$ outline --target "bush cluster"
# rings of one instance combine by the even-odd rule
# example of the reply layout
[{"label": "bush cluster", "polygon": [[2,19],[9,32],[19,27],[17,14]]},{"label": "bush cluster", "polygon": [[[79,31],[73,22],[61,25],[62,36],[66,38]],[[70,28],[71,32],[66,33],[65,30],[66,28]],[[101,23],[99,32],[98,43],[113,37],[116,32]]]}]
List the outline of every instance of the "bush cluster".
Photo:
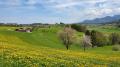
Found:
[{"label": "bush cluster", "polygon": [[102,33],[94,30],[90,31],[91,30],[87,30],[85,33],[85,35],[92,37],[91,38],[92,47],[97,46],[99,47],[107,45],[111,45],[120,44],[120,34],[118,33],[112,33],[108,36],[106,36]]},{"label": "bush cluster", "polygon": [[76,30],[77,31],[81,32],[85,32],[87,29],[87,27],[83,25],[76,24],[72,24],[71,27],[72,28]]},{"label": "bush cluster", "polygon": [[111,45],[120,44],[120,34],[116,33],[112,33],[111,35],[110,33],[109,40]]},{"label": "bush cluster", "polygon": [[113,51],[120,51],[120,45],[114,45],[112,48]]},{"label": "bush cluster", "polygon": [[106,45],[107,45],[108,42],[106,37],[103,33],[95,31],[96,30],[92,30],[90,35],[91,37],[91,39],[92,47],[96,46],[100,47]]}]

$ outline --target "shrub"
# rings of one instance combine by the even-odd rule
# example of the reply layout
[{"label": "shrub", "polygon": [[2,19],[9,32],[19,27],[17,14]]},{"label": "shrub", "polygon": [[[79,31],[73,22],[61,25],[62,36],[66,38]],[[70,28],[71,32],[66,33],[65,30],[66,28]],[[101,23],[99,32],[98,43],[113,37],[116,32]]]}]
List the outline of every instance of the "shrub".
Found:
[{"label": "shrub", "polygon": [[120,45],[114,45],[112,48],[113,51],[120,51]]},{"label": "shrub", "polygon": [[103,33],[95,31],[96,30],[92,30],[91,33],[91,39],[92,47],[96,46],[100,47],[106,45],[107,43],[108,42],[106,37]]},{"label": "shrub", "polygon": [[64,25],[64,23],[62,22],[59,23],[62,25]]},{"label": "shrub", "polygon": [[65,27],[62,31],[59,32],[59,38],[60,38],[67,49],[68,50],[70,46],[73,42],[74,38],[74,33],[75,31],[69,27]]},{"label": "shrub", "polygon": [[82,25],[76,24],[72,24],[71,27],[72,28],[76,30],[77,31],[81,32],[85,32],[87,29],[87,27]]},{"label": "shrub", "polygon": [[118,24],[117,27],[120,28],[120,24]]},{"label": "shrub", "polygon": [[[66,24],[62,22],[60,22],[59,26],[64,27]],[[58,25],[58,24],[57,23],[57,25]]]},{"label": "shrub", "polygon": [[90,30],[86,30],[85,35],[86,35],[90,36],[91,34]]},{"label": "shrub", "polygon": [[114,33],[110,34],[109,38],[110,44],[114,45],[115,44],[119,44],[120,42],[120,35],[117,33]]}]

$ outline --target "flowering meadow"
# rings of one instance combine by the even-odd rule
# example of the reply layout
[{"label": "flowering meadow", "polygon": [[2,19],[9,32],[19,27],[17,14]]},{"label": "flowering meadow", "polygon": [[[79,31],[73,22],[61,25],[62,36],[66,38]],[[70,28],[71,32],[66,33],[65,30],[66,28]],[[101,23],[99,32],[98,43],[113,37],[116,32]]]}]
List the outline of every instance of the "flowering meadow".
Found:
[{"label": "flowering meadow", "polygon": [[[46,29],[41,29],[37,31],[30,33],[17,32],[13,31],[14,30],[14,28],[8,27],[1,27],[0,30],[0,67],[120,67],[120,53],[119,51],[113,52],[111,46],[106,48],[107,47],[93,48],[86,50],[86,52],[83,51],[83,48],[80,48],[80,46],[71,45],[73,46],[68,50],[66,50],[63,44],[58,39],[56,34],[59,29],[55,28]],[[83,33],[76,33],[81,37]],[[8,28],[11,29],[12,31],[9,31]]]},{"label": "flowering meadow", "polygon": [[26,47],[22,47],[22,48],[19,46],[9,44],[5,44],[5,43],[1,45],[0,46],[0,67],[120,67],[120,56],[116,55],[109,55],[111,56],[98,54],[93,53],[81,52],[72,51],[68,50],[69,51],[63,50],[53,49],[46,47],[42,47],[39,49],[35,48],[37,49],[31,47],[31,48]]}]

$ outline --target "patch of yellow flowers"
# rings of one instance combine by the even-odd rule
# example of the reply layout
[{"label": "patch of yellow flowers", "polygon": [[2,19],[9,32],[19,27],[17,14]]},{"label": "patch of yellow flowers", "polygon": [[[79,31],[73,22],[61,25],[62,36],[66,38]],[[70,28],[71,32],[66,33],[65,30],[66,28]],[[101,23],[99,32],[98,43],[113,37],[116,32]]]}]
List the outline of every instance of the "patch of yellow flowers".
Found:
[{"label": "patch of yellow flowers", "polygon": [[7,45],[0,45],[0,67],[111,67],[109,66],[114,67],[120,67],[120,56],[109,56],[97,54],[80,52],[70,51],[61,50],[44,47],[39,48],[41,49],[29,48],[21,48],[17,46]]}]

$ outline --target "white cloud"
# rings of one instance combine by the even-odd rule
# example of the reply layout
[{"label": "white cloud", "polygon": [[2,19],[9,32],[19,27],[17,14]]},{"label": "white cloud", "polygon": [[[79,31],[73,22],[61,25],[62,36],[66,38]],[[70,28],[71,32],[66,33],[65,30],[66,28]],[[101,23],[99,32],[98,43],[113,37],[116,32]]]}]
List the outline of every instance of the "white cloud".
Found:
[{"label": "white cloud", "polygon": [[8,0],[2,1],[0,0],[0,5],[9,6],[16,6],[21,5],[21,0]]},{"label": "white cloud", "polygon": [[79,2],[71,2],[73,3],[61,4],[54,6],[56,8],[65,8],[74,6],[79,4]]},{"label": "white cloud", "polygon": [[35,0],[29,0],[25,2],[27,3],[26,4],[30,5],[34,5],[38,2]]},{"label": "white cloud", "polygon": [[[86,19],[92,19],[98,17],[111,16],[116,14],[120,14],[120,0],[26,0],[28,1],[22,0],[2,0],[2,1],[0,0],[0,5],[4,6],[6,5],[11,8],[7,9],[10,10],[11,10],[13,6],[20,6],[15,8],[17,8],[20,10],[17,10],[23,12],[25,10],[27,11],[28,9],[35,10],[35,9],[39,10],[41,10],[40,9],[40,7],[43,7],[44,9],[41,9],[42,10],[43,10],[43,15],[47,17],[48,18],[49,18],[47,14],[51,15],[50,16],[50,17],[56,16],[56,18],[55,17],[53,17],[58,20],[57,21],[59,20],[57,18],[59,17],[60,17],[66,21],[66,22],[69,21],[69,22],[72,21],[70,22],[76,21],[74,22]],[[53,12],[54,13],[49,13],[49,11]],[[18,11],[16,10],[15,10],[16,12]],[[53,20],[55,19],[51,19]]]},{"label": "white cloud", "polygon": [[88,7],[92,5],[92,6],[99,2],[105,2],[107,0],[67,0],[65,1],[61,0],[63,1],[62,4],[60,0],[60,2],[58,1],[57,3],[59,4],[57,4],[52,7],[61,8],[59,9],[68,7],[69,9],[69,7],[78,6],[83,6],[81,7],[85,6],[86,7],[87,6]]}]

